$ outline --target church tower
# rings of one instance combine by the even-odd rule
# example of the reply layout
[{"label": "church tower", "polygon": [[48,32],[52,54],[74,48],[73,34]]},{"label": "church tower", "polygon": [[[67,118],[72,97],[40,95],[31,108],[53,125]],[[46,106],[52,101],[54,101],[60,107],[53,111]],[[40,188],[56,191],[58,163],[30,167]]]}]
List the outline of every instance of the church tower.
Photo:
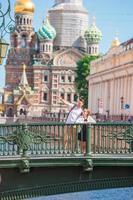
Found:
[{"label": "church tower", "polygon": [[53,50],[53,40],[54,40],[56,36],[56,32],[54,28],[55,27],[52,27],[49,21],[49,17],[47,14],[46,19],[43,23],[43,24],[39,29],[37,33],[38,38],[39,42],[39,49],[41,54],[45,57],[46,54],[49,58],[50,59],[52,58]]},{"label": "church tower", "polygon": [[99,53],[99,44],[101,40],[102,36],[102,32],[97,28],[95,21],[95,17],[93,17],[93,22],[91,26],[89,27],[88,28],[85,32],[84,36],[86,41],[86,50],[87,54],[92,55],[98,55]]},{"label": "church tower", "polygon": [[10,48],[7,59],[6,70],[6,86],[10,85],[11,88],[15,88],[18,84],[20,80],[22,73],[22,63],[25,63],[27,66],[27,76],[29,83],[31,86],[33,85],[32,80],[32,67],[31,69],[32,63],[32,59],[35,49],[35,38],[36,38],[32,23],[33,23],[33,19],[35,7],[32,1],[33,0],[16,0],[14,8],[15,25],[15,29],[10,35],[10,44],[11,42]]},{"label": "church tower", "polygon": [[57,33],[57,36],[54,42],[54,46],[57,50],[58,49],[73,47],[81,49],[81,43],[80,41],[88,25],[88,14],[87,10],[83,7],[83,3],[82,0],[55,0],[54,3],[53,7],[49,10],[49,13],[50,21],[52,25],[55,29]]},{"label": "church tower", "polygon": [[34,33],[33,30],[33,26],[32,24],[33,22],[34,6],[33,2],[30,0],[17,0],[15,4],[14,10],[15,14],[15,29],[14,33],[11,34],[11,47],[16,48],[31,48],[32,46],[32,42]]}]

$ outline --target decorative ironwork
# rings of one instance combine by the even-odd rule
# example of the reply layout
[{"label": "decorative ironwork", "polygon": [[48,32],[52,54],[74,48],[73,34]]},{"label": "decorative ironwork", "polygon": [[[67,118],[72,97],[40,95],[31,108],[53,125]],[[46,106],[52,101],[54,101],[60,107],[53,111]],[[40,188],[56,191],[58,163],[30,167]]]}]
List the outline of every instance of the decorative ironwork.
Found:
[{"label": "decorative ironwork", "polygon": [[0,140],[3,141],[7,142],[7,143],[12,145],[16,144],[18,148],[18,153],[21,154],[22,152],[22,157],[27,157],[27,151],[31,149],[32,144],[40,144],[49,142],[53,140],[58,140],[61,138],[55,137],[54,138],[47,135],[47,133],[45,133],[45,135],[38,134],[35,132],[29,130],[27,124],[22,124],[17,127],[17,128],[11,135],[5,136],[0,136]]},{"label": "decorative ironwork", "polygon": [[[2,0],[0,0],[0,38],[3,38],[4,37],[6,33],[10,33],[10,32],[14,31],[14,22],[16,22],[12,19],[11,14],[11,7],[10,0],[8,0],[4,1],[4,5],[2,5]],[[7,1],[7,7],[6,5],[5,1],[6,3]]]}]

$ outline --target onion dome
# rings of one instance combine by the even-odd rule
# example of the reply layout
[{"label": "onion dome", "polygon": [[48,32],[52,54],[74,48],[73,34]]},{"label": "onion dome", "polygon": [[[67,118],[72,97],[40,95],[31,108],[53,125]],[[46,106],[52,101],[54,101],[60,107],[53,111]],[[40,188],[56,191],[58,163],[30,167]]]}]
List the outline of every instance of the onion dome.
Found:
[{"label": "onion dome", "polygon": [[33,2],[31,1],[33,0],[17,0],[14,7],[14,10],[16,14],[25,14],[34,13],[35,7]]},{"label": "onion dome", "polygon": [[116,47],[120,45],[120,42],[118,38],[116,36],[115,38],[112,42],[111,44],[111,48],[112,48]]},{"label": "onion dome", "polygon": [[49,21],[48,16],[46,17],[46,21],[44,21],[43,25],[39,30],[37,33],[38,36],[40,40],[54,40],[56,36],[56,32],[55,28],[51,25]]},{"label": "onion dome", "polygon": [[102,33],[97,27],[95,23],[95,17],[92,24],[89,28],[88,26],[88,28],[85,32],[85,35],[84,36],[88,44],[89,43],[99,43],[100,42],[102,37]]}]

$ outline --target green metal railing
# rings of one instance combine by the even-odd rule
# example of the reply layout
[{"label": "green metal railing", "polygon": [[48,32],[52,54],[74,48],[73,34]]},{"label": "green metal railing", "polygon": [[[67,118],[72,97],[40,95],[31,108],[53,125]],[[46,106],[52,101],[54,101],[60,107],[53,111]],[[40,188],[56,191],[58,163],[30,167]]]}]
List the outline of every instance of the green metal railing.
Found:
[{"label": "green metal railing", "polygon": [[92,138],[91,136],[92,152],[95,154],[118,154],[122,153],[123,154],[132,153],[133,151],[133,125],[129,123],[101,123],[94,125],[92,128]]},{"label": "green metal railing", "polygon": [[[80,155],[103,154],[129,154],[133,152],[133,128],[132,124],[115,123],[99,123],[92,125],[86,125],[86,148],[85,153],[82,147],[83,137],[82,124],[72,125],[66,125],[63,123],[38,123],[34,124],[25,125],[27,124],[19,125],[20,124],[12,125],[0,125],[0,156],[16,156],[20,155],[22,156],[29,155],[34,156],[38,155],[43,156],[49,156],[76,155]],[[79,129],[81,135],[79,141]]]}]

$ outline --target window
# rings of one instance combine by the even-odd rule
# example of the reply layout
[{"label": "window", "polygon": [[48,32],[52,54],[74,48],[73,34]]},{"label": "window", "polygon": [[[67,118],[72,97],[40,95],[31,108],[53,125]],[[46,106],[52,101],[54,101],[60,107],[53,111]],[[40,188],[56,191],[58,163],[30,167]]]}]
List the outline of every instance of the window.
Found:
[{"label": "window", "polygon": [[65,94],[63,93],[60,94],[60,95],[62,98],[63,100],[65,98]]},{"label": "window", "polygon": [[57,104],[57,102],[55,101],[53,101],[53,104]]},{"label": "window", "polygon": [[20,18],[20,26],[22,23],[22,18]]},{"label": "window", "polygon": [[77,96],[78,98],[77,94],[74,94],[74,99],[73,99],[76,103],[77,100]]},{"label": "window", "polygon": [[24,17],[24,26],[26,21]]},{"label": "window", "polygon": [[47,82],[48,82],[48,75],[44,75],[44,81]]},{"label": "window", "polygon": [[45,101],[49,100],[48,99],[48,95],[45,91],[43,97],[44,102]]},{"label": "window", "polygon": [[61,76],[61,82],[65,82],[65,76]]},{"label": "window", "polygon": [[70,76],[68,76],[68,81],[71,82],[72,82],[72,77]]},{"label": "window", "polygon": [[48,52],[48,45],[46,43],[46,52]]},{"label": "window", "polygon": [[27,44],[27,39],[25,35],[23,35],[22,38],[21,43],[22,41],[21,45],[22,43],[22,48],[26,48]]},{"label": "window", "polygon": [[57,84],[53,84],[53,88],[55,89],[59,86]]},{"label": "window", "polygon": [[67,101],[71,102],[71,94],[67,94]]},{"label": "window", "polygon": [[91,47],[89,47],[89,54],[91,54]]}]

